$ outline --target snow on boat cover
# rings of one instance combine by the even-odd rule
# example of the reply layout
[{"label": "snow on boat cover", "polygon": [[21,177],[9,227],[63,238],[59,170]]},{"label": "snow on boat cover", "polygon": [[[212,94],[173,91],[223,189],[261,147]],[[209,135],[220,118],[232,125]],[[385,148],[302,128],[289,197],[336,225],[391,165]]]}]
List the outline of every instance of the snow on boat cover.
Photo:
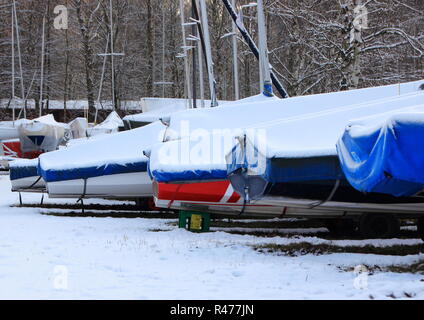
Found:
[{"label": "snow on boat cover", "polygon": [[353,187],[362,192],[374,192],[388,194],[395,196],[411,196],[423,190],[424,186],[424,107],[402,111],[398,113],[388,113],[377,118],[373,117],[353,121],[347,126],[342,138],[338,141],[337,148],[341,166],[347,179]]},{"label": "snow on boat cover", "polygon": [[[147,124],[152,122],[157,121],[164,117],[168,117],[177,112],[185,110],[189,108],[189,101],[185,99],[161,98],[143,98],[142,103],[143,113],[128,115],[123,118],[124,122],[130,123],[129,127],[131,128],[131,123],[140,123]],[[211,106],[211,101],[206,99],[204,102],[205,106]],[[219,101],[219,105],[223,104],[228,103],[228,101]],[[201,100],[197,100],[197,106],[201,106]]]},{"label": "snow on boat cover", "polygon": [[[168,142],[152,147],[149,165],[150,175],[158,182],[200,181],[226,178],[228,174],[225,157],[233,148],[236,143],[234,136],[240,136],[246,128],[253,129],[253,142],[257,139],[256,134],[262,130],[266,133],[267,156],[309,157],[314,156],[336,156],[336,142],[341,135],[348,120],[354,118],[421,103],[423,95],[418,90],[423,81],[417,81],[408,83],[340,92],[297,97],[282,100],[257,97],[257,101],[249,103],[231,103],[224,106],[211,109],[191,110],[175,114],[170,118],[165,140]],[[330,167],[330,173],[339,175],[341,170]],[[332,167],[334,161],[325,159]],[[230,166],[230,172],[239,168]],[[238,150],[234,150],[233,156],[237,157]],[[241,164],[243,158],[235,162]],[[214,143],[221,140],[225,143]]]},{"label": "snow on boat cover", "polygon": [[147,159],[143,154],[143,149],[155,143],[162,141],[164,127],[159,121],[143,127],[118,133],[96,137],[96,139],[76,144],[68,148],[44,154],[39,159],[39,172],[46,182],[50,182],[80,179],[84,179],[106,175],[143,171],[147,171]]},{"label": "snow on boat cover", "polygon": [[124,124],[117,112],[113,111],[108,116],[103,122],[91,128],[88,128],[86,132],[88,137],[105,134],[115,133],[119,131],[119,127],[124,127]]}]

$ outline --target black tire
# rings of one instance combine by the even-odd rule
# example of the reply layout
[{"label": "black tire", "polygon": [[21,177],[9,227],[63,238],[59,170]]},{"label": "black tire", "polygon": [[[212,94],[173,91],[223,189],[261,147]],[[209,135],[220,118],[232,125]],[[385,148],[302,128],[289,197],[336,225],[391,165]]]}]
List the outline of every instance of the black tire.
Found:
[{"label": "black tire", "polygon": [[136,198],[135,201],[137,207],[143,207],[144,205],[144,199],[142,198]]},{"label": "black tire", "polygon": [[359,230],[362,237],[367,238],[392,238],[398,235],[400,231],[400,224],[399,219],[395,216],[391,214],[364,214],[361,218],[359,224]]},{"label": "black tire", "polygon": [[351,236],[355,234],[357,227],[357,225],[353,219],[330,219],[325,222],[325,226],[333,236],[339,237],[340,236]]},{"label": "black tire", "polygon": [[419,218],[421,219],[418,219],[417,227],[419,235],[424,242],[424,218]]},{"label": "black tire", "polygon": [[154,200],[151,196],[150,198],[137,198],[136,201],[136,205],[141,209],[139,210],[148,211],[157,211],[161,210],[157,207],[156,208]]}]

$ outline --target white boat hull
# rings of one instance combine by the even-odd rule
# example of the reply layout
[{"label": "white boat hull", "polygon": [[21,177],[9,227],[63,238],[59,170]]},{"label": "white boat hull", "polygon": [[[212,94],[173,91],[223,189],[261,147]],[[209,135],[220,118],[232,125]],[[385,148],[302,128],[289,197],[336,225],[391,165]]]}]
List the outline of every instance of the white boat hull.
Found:
[{"label": "white boat hull", "polygon": [[6,140],[19,138],[19,133],[17,127],[0,127],[0,140]]},{"label": "white boat hull", "polygon": [[130,199],[152,197],[152,183],[147,173],[148,172],[135,172],[133,173],[129,173],[109,175],[90,178],[87,179],[85,184],[83,179],[69,180],[65,181],[51,182],[47,182],[47,190],[50,198],[79,198],[83,196],[85,198]]},{"label": "white boat hull", "polygon": [[31,176],[33,177],[28,177],[19,179],[11,180],[12,190],[14,192],[45,192],[46,188],[46,184],[44,180],[41,178],[37,176]]}]

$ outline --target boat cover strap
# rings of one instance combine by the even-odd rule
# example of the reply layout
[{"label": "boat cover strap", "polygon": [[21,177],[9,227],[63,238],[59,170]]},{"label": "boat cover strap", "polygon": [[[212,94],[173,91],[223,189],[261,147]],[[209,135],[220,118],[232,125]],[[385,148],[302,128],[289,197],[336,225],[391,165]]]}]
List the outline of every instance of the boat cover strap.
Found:
[{"label": "boat cover strap", "polygon": [[78,200],[77,199],[77,203],[80,202],[83,204],[83,199],[84,199],[86,195],[87,185],[87,179],[83,179],[83,190],[82,194]]},{"label": "boat cover strap", "polygon": [[40,181],[42,177],[40,175],[33,184],[26,189],[31,189]]}]

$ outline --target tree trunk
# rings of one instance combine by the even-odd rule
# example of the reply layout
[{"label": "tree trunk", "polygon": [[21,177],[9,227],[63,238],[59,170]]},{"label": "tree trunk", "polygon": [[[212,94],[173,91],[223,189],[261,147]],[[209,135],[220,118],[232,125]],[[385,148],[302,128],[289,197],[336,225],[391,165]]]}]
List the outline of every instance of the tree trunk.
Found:
[{"label": "tree trunk", "polygon": [[68,30],[65,30],[65,41],[66,47],[65,52],[66,56],[65,61],[64,82],[64,122],[67,122],[67,110],[68,90],[68,81],[69,61],[69,43]]},{"label": "tree trunk", "polygon": [[76,12],[80,27],[80,31],[82,39],[83,51],[83,55],[85,70],[85,75],[87,95],[88,105],[88,113],[92,115],[95,114],[94,92],[94,88],[92,76],[94,75],[93,50],[90,44],[89,30],[86,24],[82,15],[81,8],[81,0],[75,1],[76,5]]}]

